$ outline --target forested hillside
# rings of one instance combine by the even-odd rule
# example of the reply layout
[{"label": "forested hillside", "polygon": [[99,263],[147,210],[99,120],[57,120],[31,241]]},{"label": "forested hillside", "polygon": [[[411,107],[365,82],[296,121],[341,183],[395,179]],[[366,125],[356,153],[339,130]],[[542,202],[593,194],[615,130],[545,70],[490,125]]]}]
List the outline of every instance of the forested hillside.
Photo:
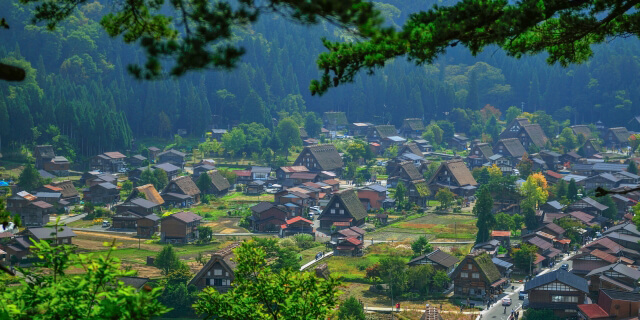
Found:
[{"label": "forested hillside", "polygon": [[[81,7],[53,32],[28,23],[31,16],[29,9],[15,0],[0,1],[0,11],[12,28],[1,31],[0,60],[27,69],[27,81],[20,83],[0,83],[0,136],[3,149],[19,147],[23,143],[54,141],[68,150],[65,155],[73,157],[73,152],[86,156],[109,150],[126,149],[133,137],[169,137],[178,129],[186,129],[189,134],[199,137],[212,122],[223,128],[235,123],[256,122],[272,127],[270,119],[282,111],[292,114],[308,111],[346,111],[350,121],[390,122],[397,125],[406,117],[445,118],[444,112],[457,108],[479,109],[488,103],[504,111],[511,105],[524,106],[525,111],[544,110],[559,121],[569,120],[573,123],[586,123],[601,120],[610,126],[625,125],[640,103],[638,41],[633,39],[618,39],[598,48],[589,63],[567,68],[546,65],[544,56],[527,57],[519,60],[507,57],[500,50],[488,50],[474,59],[465,48],[454,48],[434,65],[417,67],[410,62],[397,60],[373,76],[359,75],[353,84],[331,90],[321,97],[311,96],[308,89],[310,81],[319,75],[314,59],[324,50],[320,37],[349,39],[351,35],[328,24],[311,28],[295,25],[276,15],[263,17],[257,24],[236,31],[236,40],[248,50],[239,68],[231,72],[209,71],[191,73],[177,80],[139,82],[127,74],[126,67],[131,62],[144,62],[144,53],[136,46],[126,45],[119,39],[110,39],[97,22],[108,10],[108,1],[97,1]],[[431,1],[390,0],[379,4],[390,24],[400,23],[412,12],[425,8]]]}]

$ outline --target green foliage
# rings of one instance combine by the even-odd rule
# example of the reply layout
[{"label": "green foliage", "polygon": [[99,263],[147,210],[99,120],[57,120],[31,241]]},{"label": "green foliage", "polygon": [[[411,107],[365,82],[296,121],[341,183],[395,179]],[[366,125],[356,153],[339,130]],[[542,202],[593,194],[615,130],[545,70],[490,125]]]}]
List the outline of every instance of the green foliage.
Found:
[{"label": "green foliage", "polygon": [[455,196],[452,191],[451,191],[447,188],[442,188],[437,191],[437,192],[434,199],[440,202],[440,207],[444,210],[446,210],[450,208],[453,203]]},{"label": "green foliage", "polygon": [[617,206],[613,200],[610,195],[605,195],[605,196],[597,198],[596,199],[598,202],[608,207],[607,209],[603,211],[602,215],[607,218],[614,220],[618,220],[618,215]]},{"label": "green foliage", "polygon": [[[32,248],[39,259],[34,268],[25,269],[17,268],[23,276],[18,278],[20,285],[13,287],[0,284],[0,296],[3,302],[0,306],[0,314],[9,319],[147,319],[159,316],[169,311],[157,301],[162,289],[151,289],[146,287],[139,291],[117,279],[123,276],[133,276],[134,272],[123,270],[119,259],[112,256],[115,248],[114,244],[105,243],[110,249],[107,254],[96,257],[82,254],[74,254],[72,246],[64,245],[52,246],[43,240],[35,243]],[[67,274],[69,267],[81,268],[85,273],[75,274]]]},{"label": "green foliage", "polygon": [[491,196],[490,192],[487,186],[481,186],[477,193],[477,200],[473,210],[474,215],[476,215],[478,219],[476,223],[478,230],[476,237],[476,243],[482,243],[488,241],[490,237],[490,231],[494,226],[496,224],[496,220],[492,212],[493,204],[493,200]]},{"label": "green foliage", "polygon": [[514,249],[513,255],[514,259],[514,263],[516,267],[525,272],[529,272],[530,269],[533,265],[533,263],[536,259],[536,255],[537,250],[538,250],[536,246],[527,244],[521,244],[520,249]]},{"label": "green foliage", "polygon": [[291,118],[287,118],[280,121],[276,130],[276,135],[278,139],[282,146],[282,152],[283,150],[288,158],[290,148],[293,146],[298,146],[302,145],[302,141],[300,137],[300,133],[298,124]]},{"label": "green foliage", "polygon": [[565,153],[569,152],[578,147],[578,139],[571,128],[567,127],[562,130],[562,131],[558,139],[557,140],[558,145],[559,145],[563,148]]},{"label": "green foliage", "polygon": [[638,169],[634,160],[630,160],[627,168],[627,172],[638,175]]},{"label": "green foliage", "polygon": [[511,106],[507,109],[506,114],[506,119],[505,119],[507,124],[511,123],[513,120],[520,116],[521,112],[521,109],[515,106]]},{"label": "green foliage", "polygon": [[198,188],[202,193],[206,193],[211,189],[212,183],[210,176],[206,173],[201,173],[196,183],[196,185]]},{"label": "green foliage", "polygon": [[20,174],[18,178],[18,182],[17,183],[19,187],[27,191],[27,192],[31,192],[43,185],[42,179],[37,169],[30,163],[25,166],[23,170]]},{"label": "green foliage", "polygon": [[522,158],[522,160],[518,163],[516,167],[519,171],[520,175],[521,178],[526,180],[531,174],[532,172],[533,165],[533,161],[529,158],[527,154],[525,152],[525,154]]},{"label": "green foliage", "polygon": [[164,275],[168,275],[171,272],[181,268],[183,265],[173,247],[169,244],[162,249],[155,258],[154,262],[154,266],[160,269]]},{"label": "green foliage", "polygon": [[433,250],[433,246],[429,243],[427,238],[424,236],[420,236],[420,237],[411,243],[411,249],[413,250],[415,258],[416,257],[425,254],[431,253]]},{"label": "green foliage", "polygon": [[528,230],[532,230],[536,229],[539,225],[539,222],[535,214],[535,209],[531,206],[521,206],[521,209],[524,215],[524,223],[526,227]]},{"label": "green foliage", "polygon": [[399,181],[396,187],[395,192],[394,198],[398,204],[399,205],[403,204],[405,201],[407,190],[402,181]]},{"label": "green foliage", "polygon": [[554,223],[566,230],[566,237],[570,239],[572,243],[576,244],[577,243],[581,243],[582,236],[581,231],[587,227],[581,222],[571,219],[567,217],[563,217],[563,218],[554,220]]},{"label": "green foliage", "polygon": [[576,182],[574,179],[571,179],[567,188],[567,197],[569,201],[574,201],[578,200],[578,190]]},{"label": "green foliage", "polygon": [[316,246],[316,244],[312,235],[308,234],[297,234],[293,236],[296,246],[302,250],[305,250]]},{"label": "green foliage", "polygon": [[313,112],[308,112],[305,118],[304,126],[306,131],[310,138],[311,137],[316,137],[320,134],[322,126],[322,120],[316,116],[317,115]]},{"label": "green foliage", "polygon": [[326,318],[338,303],[338,282],[332,278],[326,279],[318,278],[312,273],[289,269],[275,269],[267,262],[269,254],[265,250],[255,239],[244,243],[234,250],[236,259],[237,267],[234,272],[233,288],[225,294],[221,294],[211,287],[205,288],[194,305],[196,311],[207,318],[226,319],[298,319],[302,318],[311,319]]},{"label": "green foliage", "polygon": [[440,128],[438,124],[434,123],[430,123],[426,128],[422,136],[425,140],[429,141],[432,145],[436,146],[440,146],[443,144],[444,140],[444,129]]},{"label": "green foliage", "polygon": [[355,320],[365,320],[366,316],[364,310],[364,306],[355,297],[351,296],[345,300],[340,306],[338,310],[338,319]]},{"label": "green foliage", "polygon": [[495,230],[514,230],[515,226],[514,217],[508,214],[502,213],[500,213],[495,215]]},{"label": "green foliage", "polygon": [[400,256],[389,256],[381,259],[380,262],[380,278],[389,285],[391,292],[394,296],[400,295],[408,290],[408,275],[405,271],[406,267],[406,262]]},{"label": "green foliage", "polygon": [[198,234],[199,240],[206,242],[210,242],[212,240],[213,236],[213,230],[211,227],[205,226],[199,226],[197,230],[198,230]]}]

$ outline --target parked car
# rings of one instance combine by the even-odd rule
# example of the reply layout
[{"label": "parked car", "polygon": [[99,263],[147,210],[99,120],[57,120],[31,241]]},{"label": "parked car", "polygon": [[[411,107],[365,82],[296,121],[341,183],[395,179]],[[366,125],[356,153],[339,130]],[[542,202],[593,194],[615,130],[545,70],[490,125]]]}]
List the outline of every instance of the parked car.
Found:
[{"label": "parked car", "polygon": [[564,264],[559,267],[563,270],[568,271],[569,269],[569,268],[568,264]]},{"label": "parked car", "polygon": [[110,225],[109,221],[103,221],[102,223],[102,227],[105,228],[111,227],[110,226]]},{"label": "parked car", "polygon": [[525,300],[526,296],[526,293],[522,291],[520,291],[519,294],[518,299],[521,300]]},{"label": "parked car", "polygon": [[506,297],[502,299],[502,306],[510,306],[512,303],[511,299],[508,297]]},{"label": "parked car", "polygon": [[310,206],[310,211],[319,214],[321,213],[321,210],[319,206],[312,206],[311,208]]}]

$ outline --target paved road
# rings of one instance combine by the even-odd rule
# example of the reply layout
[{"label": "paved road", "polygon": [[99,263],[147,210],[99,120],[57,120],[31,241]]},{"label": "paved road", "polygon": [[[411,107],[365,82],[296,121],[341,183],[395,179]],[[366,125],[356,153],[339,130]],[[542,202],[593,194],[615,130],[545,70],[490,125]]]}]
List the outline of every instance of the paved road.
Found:
[{"label": "paved road", "polygon": [[[503,294],[498,297],[498,301],[488,310],[481,311],[482,319],[487,319],[506,320],[509,318],[511,310],[520,310],[520,315],[522,318],[522,305],[524,301],[518,299],[519,294],[524,288],[524,283],[520,284],[514,283],[515,288],[513,291],[510,286]],[[539,276],[558,269],[563,264],[569,264],[569,270],[571,270],[572,261],[567,260],[574,255],[565,255],[562,260],[556,263],[553,268],[547,268],[538,274]],[[506,314],[505,311],[505,307],[501,305],[501,299],[508,296],[512,301],[512,305],[506,307]]]},{"label": "paved road", "polygon": [[302,266],[301,265],[300,271],[303,271],[317,262],[318,262],[326,258],[328,258],[332,256],[333,255],[333,251],[331,251],[329,252],[324,254],[321,258],[317,260],[313,260],[309,262]]},{"label": "paved road", "polygon": [[[88,214],[86,213],[82,213],[82,214],[71,216],[65,216],[65,217],[60,219],[60,223],[66,224],[79,220],[83,218]],[[50,221],[55,222],[56,217],[52,217],[50,220]]]}]

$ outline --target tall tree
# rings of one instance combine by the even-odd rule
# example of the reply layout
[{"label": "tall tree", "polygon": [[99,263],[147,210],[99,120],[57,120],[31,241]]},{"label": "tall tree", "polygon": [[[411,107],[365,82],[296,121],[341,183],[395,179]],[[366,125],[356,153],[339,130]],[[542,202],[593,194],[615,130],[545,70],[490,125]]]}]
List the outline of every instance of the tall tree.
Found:
[{"label": "tall tree", "polygon": [[632,173],[637,175],[638,173],[638,169],[634,160],[629,160],[629,164],[627,168],[627,172]]},{"label": "tall tree", "polygon": [[201,173],[199,177],[196,183],[196,184],[198,188],[202,193],[207,193],[209,189],[210,190],[212,183],[211,179],[207,173]]},{"label": "tall tree", "polygon": [[363,304],[359,300],[352,296],[348,297],[340,306],[338,310],[338,319],[359,320],[365,320],[366,317]]},{"label": "tall tree", "polygon": [[25,166],[23,170],[20,174],[18,178],[18,182],[17,183],[19,187],[29,192],[31,192],[38,188],[42,186],[42,179],[37,169],[30,163]]},{"label": "tall tree", "polygon": [[577,186],[576,181],[572,178],[569,182],[567,189],[567,197],[570,201],[574,201],[578,200],[578,190]]},{"label": "tall tree", "polygon": [[424,236],[420,236],[420,237],[411,243],[411,247],[414,252],[414,256],[419,256],[425,254],[431,253],[433,250],[433,246],[429,243],[427,238]]},{"label": "tall tree", "polygon": [[399,181],[396,187],[395,194],[394,198],[398,204],[399,205],[403,204],[405,202],[406,194],[406,187],[405,187],[403,182],[401,181]]},{"label": "tall tree", "polygon": [[280,121],[276,130],[277,137],[282,145],[282,148],[285,154],[287,160],[291,146],[298,146],[302,145],[299,128],[295,121],[291,118],[287,118]]},{"label": "tall tree", "polygon": [[159,252],[154,261],[154,266],[160,269],[164,275],[168,275],[171,272],[180,268],[182,264],[176,252],[170,244],[166,246]]},{"label": "tall tree", "polygon": [[308,112],[305,117],[305,124],[304,126],[307,133],[310,137],[315,137],[319,136],[322,127],[322,123],[321,119],[318,118],[314,112]]},{"label": "tall tree", "polygon": [[604,210],[602,214],[603,216],[612,220],[616,220],[618,219],[618,215],[617,206],[613,200],[610,195],[605,195],[605,196],[597,198],[597,201],[602,204],[608,207],[608,208]]},{"label": "tall tree", "polygon": [[480,187],[477,194],[477,200],[473,210],[474,215],[476,215],[477,219],[476,225],[478,229],[476,239],[476,243],[482,243],[488,241],[490,237],[490,232],[496,222],[495,218],[492,212],[493,206],[493,200],[487,185]]}]

